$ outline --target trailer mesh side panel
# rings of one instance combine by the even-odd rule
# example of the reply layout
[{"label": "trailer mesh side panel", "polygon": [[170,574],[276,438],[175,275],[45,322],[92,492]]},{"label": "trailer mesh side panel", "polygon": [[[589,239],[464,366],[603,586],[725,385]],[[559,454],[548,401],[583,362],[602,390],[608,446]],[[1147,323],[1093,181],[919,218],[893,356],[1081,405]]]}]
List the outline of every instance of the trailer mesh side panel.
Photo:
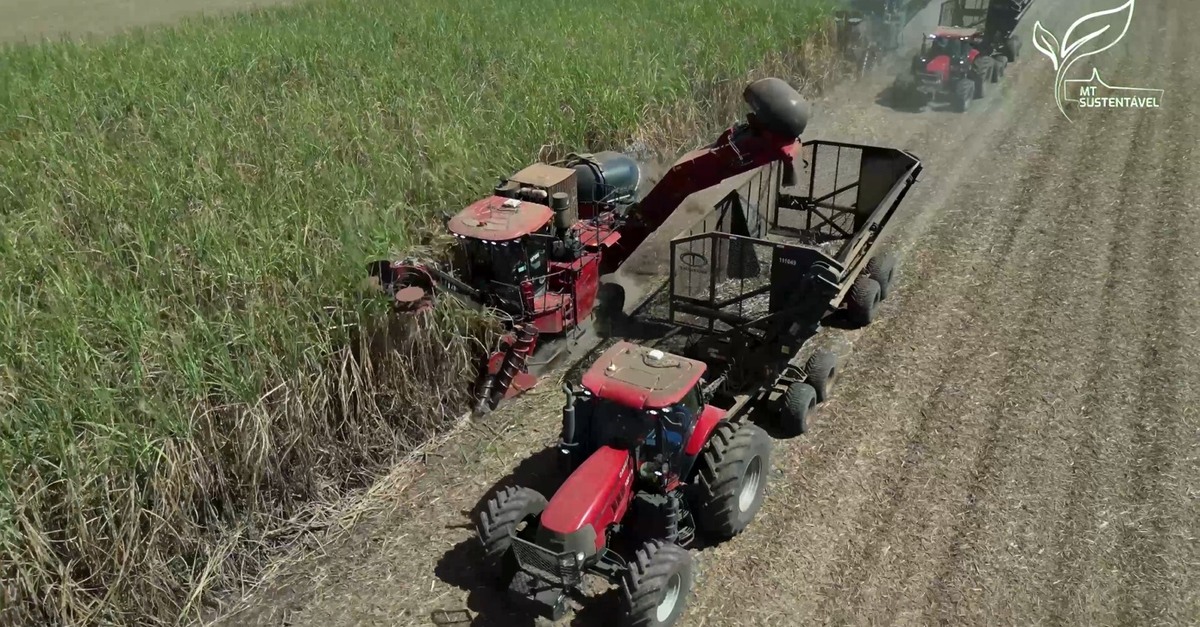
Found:
[{"label": "trailer mesh side panel", "polygon": [[710,333],[726,331],[734,327],[766,316],[770,310],[776,247],[783,246],[767,241],[740,237],[722,233],[710,232],[676,240],[672,245],[671,321],[676,324]]}]

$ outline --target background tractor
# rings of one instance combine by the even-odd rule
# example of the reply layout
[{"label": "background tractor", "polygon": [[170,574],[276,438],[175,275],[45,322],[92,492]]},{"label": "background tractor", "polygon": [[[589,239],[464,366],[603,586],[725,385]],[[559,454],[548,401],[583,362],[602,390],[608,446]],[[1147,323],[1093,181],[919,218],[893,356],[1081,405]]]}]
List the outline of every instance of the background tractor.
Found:
[{"label": "background tractor", "polygon": [[924,35],[921,51],[913,58],[910,68],[898,78],[893,87],[894,95],[907,102],[921,107],[933,100],[948,100],[956,111],[965,112],[975,100],[983,98],[990,85],[997,83],[1003,78],[1009,63],[1017,60],[1021,47],[1020,39],[1013,34],[1019,21],[1030,7],[1032,0],[948,0],[941,6],[939,26],[933,33]]}]

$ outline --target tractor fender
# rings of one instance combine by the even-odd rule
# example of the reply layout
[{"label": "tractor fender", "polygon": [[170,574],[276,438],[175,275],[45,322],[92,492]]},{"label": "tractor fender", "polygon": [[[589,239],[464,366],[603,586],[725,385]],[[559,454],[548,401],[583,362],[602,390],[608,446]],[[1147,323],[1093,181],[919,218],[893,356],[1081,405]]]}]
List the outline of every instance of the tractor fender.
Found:
[{"label": "tractor fender", "polygon": [[685,454],[689,457],[694,457],[700,453],[715,428],[725,418],[727,411],[710,405],[706,405],[702,410],[685,448]]},{"label": "tractor fender", "polygon": [[[633,458],[628,451],[602,446],[580,464],[551,498],[541,516],[540,543],[581,552],[591,556],[604,547],[607,527],[622,519],[632,500],[636,471]],[[590,546],[579,546],[585,538]]]}]

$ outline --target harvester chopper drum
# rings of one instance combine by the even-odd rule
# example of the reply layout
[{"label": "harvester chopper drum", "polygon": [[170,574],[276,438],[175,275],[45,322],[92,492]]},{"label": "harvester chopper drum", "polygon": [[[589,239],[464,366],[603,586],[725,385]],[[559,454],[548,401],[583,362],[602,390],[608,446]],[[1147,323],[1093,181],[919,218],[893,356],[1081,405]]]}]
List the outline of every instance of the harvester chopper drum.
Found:
[{"label": "harvester chopper drum", "polygon": [[414,259],[370,263],[369,275],[391,298],[399,315],[415,315],[434,307],[439,296],[447,294],[497,315],[509,330],[498,349],[481,359],[476,411],[482,413],[494,409],[499,402],[535,386],[539,376],[580,343],[594,316],[618,315],[625,307],[621,294],[605,294],[603,278],[618,269],[657,228],[663,224],[689,195],[716,185],[729,178],[771,164],[790,163],[800,147],[799,138],[808,123],[808,106],[792,87],[776,77],[751,82],[742,94],[751,109],[745,120],[724,131],[712,144],[682,156],[653,187],[641,194],[645,168],[634,157],[614,151],[572,155],[556,163],[535,163],[498,183],[490,194],[446,219],[445,227],[458,241],[455,258],[448,263]]}]

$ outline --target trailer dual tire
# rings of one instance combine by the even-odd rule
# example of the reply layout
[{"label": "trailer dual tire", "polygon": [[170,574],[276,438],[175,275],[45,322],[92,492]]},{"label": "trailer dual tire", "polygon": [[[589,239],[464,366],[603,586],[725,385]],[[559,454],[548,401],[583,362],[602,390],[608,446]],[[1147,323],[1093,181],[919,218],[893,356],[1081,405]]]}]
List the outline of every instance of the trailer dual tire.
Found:
[{"label": "trailer dual tire", "polygon": [[637,549],[621,582],[622,620],[618,623],[626,627],[664,627],[673,625],[678,621],[684,610],[693,585],[693,557],[687,550],[677,545],[656,539],[647,542]]},{"label": "trailer dual tire", "polygon": [[778,418],[778,426],[783,435],[788,438],[800,436],[807,432],[807,417],[815,408],[818,403],[817,399],[818,395],[816,389],[807,382],[795,382],[788,387],[784,395]]},{"label": "trailer dual tire", "polygon": [[852,287],[849,296],[849,301],[847,307],[847,313],[851,323],[858,327],[865,327],[872,323],[875,318],[882,299],[882,288],[880,283],[873,278],[864,274],[859,276]]},{"label": "trailer dual tire", "polygon": [[809,359],[806,365],[806,377],[805,382],[815,390],[817,403],[825,403],[831,396],[832,388],[838,374],[836,356],[831,350],[819,349]]},{"label": "trailer dual tire", "polygon": [[507,586],[519,567],[511,550],[513,537],[518,535],[529,540],[536,530],[536,519],[547,507],[547,499],[537,491],[528,488],[508,486],[489,499],[481,513],[477,533],[485,552],[484,563],[498,578],[501,586]]},{"label": "trailer dual tire", "polygon": [[898,257],[894,252],[886,251],[878,254],[869,260],[865,270],[868,276],[880,284],[880,301],[886,300],[890,294],[895,275],[896,268],[898,264]]},{"label": "trailer dual tire", "polygon": [[694,482],[696,492],[692,507],[697,525],[707,538],[717,541],[727,540],[741,533],[761,509],[771,466],[772,439],[764,430],[752,423],[726,421],[718,425],[709,438],[699,457]]}]

